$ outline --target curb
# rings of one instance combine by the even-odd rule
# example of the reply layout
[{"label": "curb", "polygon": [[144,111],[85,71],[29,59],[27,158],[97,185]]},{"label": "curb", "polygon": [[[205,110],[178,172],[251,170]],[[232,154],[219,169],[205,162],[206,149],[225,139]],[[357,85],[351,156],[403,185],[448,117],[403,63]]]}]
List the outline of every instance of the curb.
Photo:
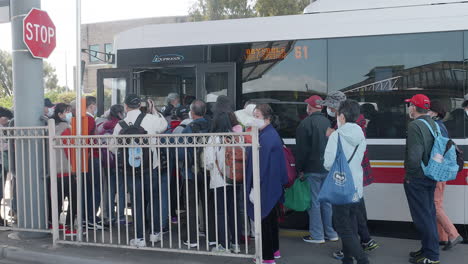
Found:
[{"label": "curb", "polygon": [[58,254],[44,253],[35,251],[31,251],[15,247],[6,246],[2,246],[0,250],[0,259],[3,259],[17,262],[22,263],[54,264],[97,264],[95,263],[104,264],[114,264],[117,262],[112,262],[101,259],[89,259],[81,257],[66,256]]}]

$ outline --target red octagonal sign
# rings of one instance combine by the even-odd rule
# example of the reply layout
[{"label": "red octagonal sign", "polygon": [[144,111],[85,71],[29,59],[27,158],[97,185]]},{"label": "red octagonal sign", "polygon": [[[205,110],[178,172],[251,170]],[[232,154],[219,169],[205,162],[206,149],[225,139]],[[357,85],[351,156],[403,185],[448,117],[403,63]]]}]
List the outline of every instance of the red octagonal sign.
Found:
[{"label": "red octagonal sign", "polygon": [[33,8],[23,20],[23,38],[24,42],[28,48],[34,58],[48,58],[55,48],[56,46],[56,28],[54,24],[47,13],[47,12],[37,9]]}]

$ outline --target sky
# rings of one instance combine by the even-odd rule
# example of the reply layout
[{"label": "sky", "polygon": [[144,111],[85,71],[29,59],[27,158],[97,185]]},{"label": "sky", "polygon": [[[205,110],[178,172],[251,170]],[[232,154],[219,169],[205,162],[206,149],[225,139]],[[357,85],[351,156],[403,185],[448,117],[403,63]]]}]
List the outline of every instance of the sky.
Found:
[{"label": "sky", "polygon": [[[82,18],[82,23],[91,23],[139,18],[183,15],[187,15],[189,9],[195,0],[99,0],[81,0],[82,4],[81,16]],[[73,68],[76,64],[76,0],[42,0],[42,10],[46,10],[56,26],[57,42],[57,47],[47,61],[53,65],[56,69],[60,85],[66,85],[66,80],[68,80],[67,86],[73,88]],[[11,53],[11,23],[0,24],[0,49],[10,51]]]}]

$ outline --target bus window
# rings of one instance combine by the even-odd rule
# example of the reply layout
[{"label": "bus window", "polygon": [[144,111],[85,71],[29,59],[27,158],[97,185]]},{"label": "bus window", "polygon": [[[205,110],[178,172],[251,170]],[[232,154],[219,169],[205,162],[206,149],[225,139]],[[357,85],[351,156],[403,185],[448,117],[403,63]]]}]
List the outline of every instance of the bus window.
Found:
[{"label": "bus window", "polygon": [[327,92],[327,77],[326,40],[302,40],[300,41],[281,41],[254,43],[240,50],[241,54],[242,75],[238,78],[242,78],[242,101],[240,105],[247,101],[252,101],[270,103],[277,116],[280,135],[284,138],[295,138],[295,130],[302,119],[306,117],[306,105],[304,101],[312,95],[318,95],[325,96]]},{"label": "bus window", "polygon": [[176,93],[180,95],[181,100],[188,96],[195,96],[196,92],[195,69],[192,67],[180,67],[176,68],[150,69],[140,71],[139,81],[140,85],[140,94],[142,98],[152,99],[155,103],[156,107],[160,109],[166,105],[166,99],[169,93]]},{"label": "bus window", "polygon": [[[339,90],[345,93],[348,98],[355,99],[363,104],[367,102],[377,106],[373,112],[368,105],[365,114],[368,121],[368,138],[405,138],[408,119],[404,99],[409,98],[418,93],[426,94],[429,98],[441,100],[449,110],[446,122],[457,117],[457,112],[463,100],[463,81],[456,77],[455,71],[466,71],[466,66],[463,62],[462,32],[445,32],[443,33],[432,33],[384,36],[361,37],[332,39],[328,40],[328,92]],[[459,133],[449,125],[449,133],[451,137],[458,138],[463,137],[463,133]],[[432,78],[426,76],[437,76]]]}]

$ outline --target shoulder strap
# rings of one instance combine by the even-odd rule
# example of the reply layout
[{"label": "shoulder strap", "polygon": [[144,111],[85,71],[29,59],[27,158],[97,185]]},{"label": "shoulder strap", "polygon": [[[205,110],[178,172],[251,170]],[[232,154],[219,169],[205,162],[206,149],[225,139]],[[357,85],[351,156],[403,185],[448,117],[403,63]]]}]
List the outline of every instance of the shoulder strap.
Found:
[{"label": "shoulder strap", "polygon": [[120,120],[118,124],[120,125],[122,129],[127,129],[129,127],[127,123],[123,120]]},{"label": "shoulder strap", "polygon": [[423,122],[428,128],[435,139],[436,138],[438,134],[439,135],[441,134],[440,129],[438,124],[436,124],[437,131],[437,135],[434,131],[432,127],[426,120],[422,119],[417,119]]},{"label": "shoulder strap", "polygon": [[141,124],[143,120],[146,115],[146,113],[141,113],[136,120],[134,124],[134,126],[138,127],[142,125]]},{"label": "shoulder strap", "polygon": [[352,155],[348,161],[348,163],[350,163],[354,157],[357,151],[359,146],[361,145],[359,143],[355,148],[352,154]]}]

